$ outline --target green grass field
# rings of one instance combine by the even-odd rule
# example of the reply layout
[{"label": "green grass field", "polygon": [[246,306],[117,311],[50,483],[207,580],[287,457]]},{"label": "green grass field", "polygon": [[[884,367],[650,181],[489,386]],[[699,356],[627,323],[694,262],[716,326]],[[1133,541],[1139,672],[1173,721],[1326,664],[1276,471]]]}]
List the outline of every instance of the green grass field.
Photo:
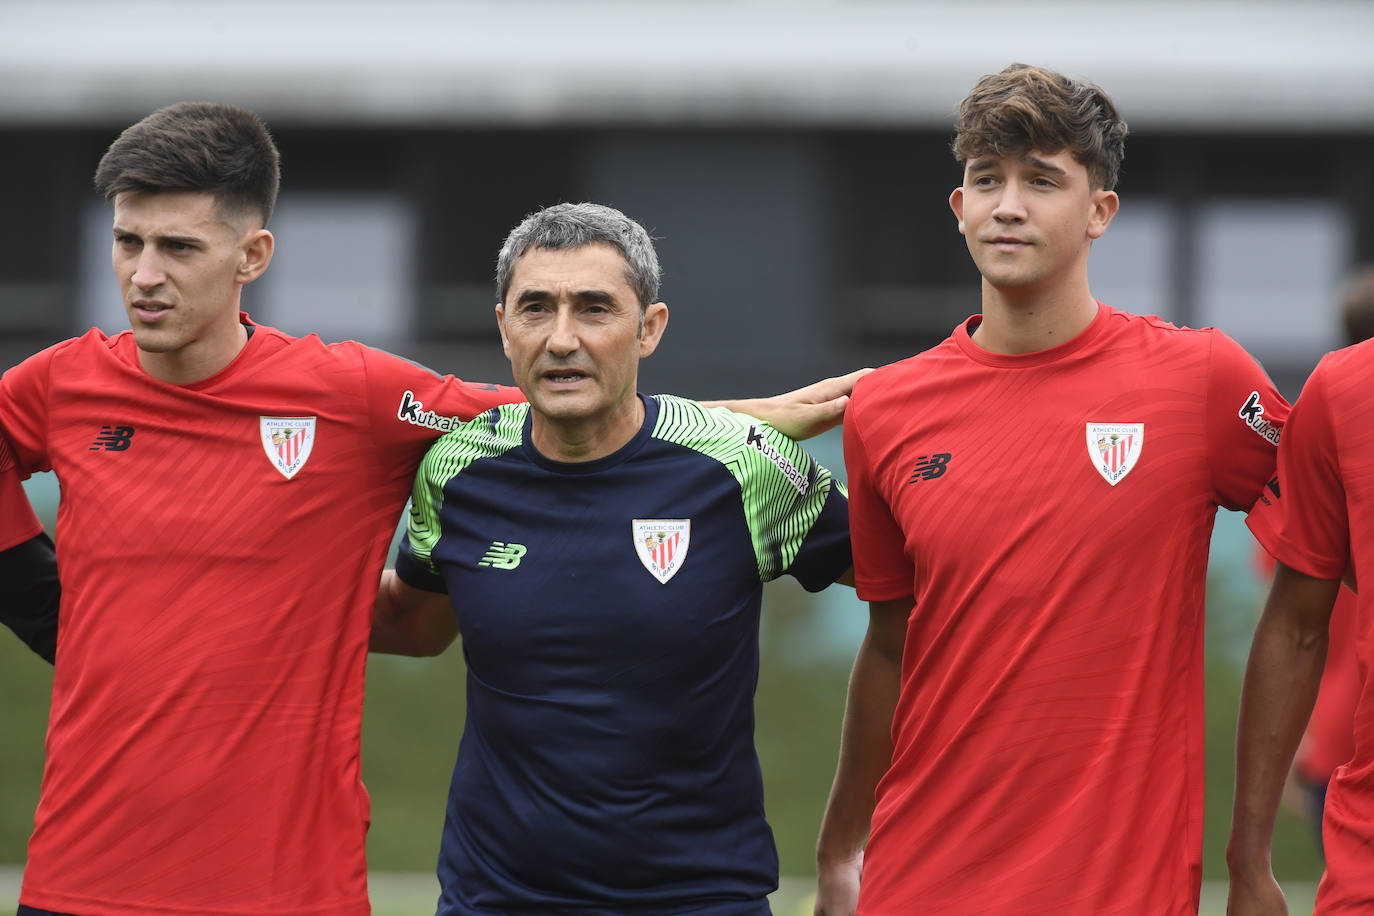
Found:
[{"label": "green grass field", "polygon": [[[370,884],[375,916],[424,916],[433,912],[437,891],[437,883],[433,874],[384,872],[371,875]],[[780,888],[771,901],[775,916],[811,916],[814,887],[812,878],[783,878]],[[18,867],[0,867],[0,913],[13,912],[17,901],[21,873]],[[1292,916],[1311,912],[1315,889],[1312,883],[1293,882],[1284,884]],[[1200,916],[1224,916],[1226,897],[1225,882],[1204,882]]]}]

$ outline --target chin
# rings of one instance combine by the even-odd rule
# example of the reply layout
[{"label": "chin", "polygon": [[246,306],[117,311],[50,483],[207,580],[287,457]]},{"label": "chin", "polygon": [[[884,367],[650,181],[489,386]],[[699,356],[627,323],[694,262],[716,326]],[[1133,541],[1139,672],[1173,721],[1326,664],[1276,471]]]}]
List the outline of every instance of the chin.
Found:
[{"label": "chin", "polygon": [[148,329],[140,329],[136,327],[132,329],[136,346],[145,352],[156,353],[174,352],[184,346],[185,342],[171,338],[166,334]]}]

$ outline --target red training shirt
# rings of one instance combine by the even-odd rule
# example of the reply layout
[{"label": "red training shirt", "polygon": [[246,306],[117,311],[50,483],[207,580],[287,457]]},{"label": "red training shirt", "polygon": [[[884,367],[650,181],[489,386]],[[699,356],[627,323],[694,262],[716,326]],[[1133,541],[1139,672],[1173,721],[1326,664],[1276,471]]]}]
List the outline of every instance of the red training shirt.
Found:
[{"label": "red training shirt", "polygon": [[1203,601],[1210,536],[1217,506],[1249,510],[1275,472],[1275,442],[1288,407],[1257,364],[1234,342],[1215,330],[1185,329],[1102,306],[1089,328],[1061,346],[1025,355],[994,355],[971,341],[976,316],[930,351],[873,372],[857,384],[844,427],[857,588],[866,601],[916,597],[905,643],[891,767],[880,783],[858,905],[863,916],[882,914],[1196,914],[1199,897],[1203,807]]},{"label": "red training shirt", "polygon": [[1374,875],[1369,866],[1369,850],[1374,841],[1374,710],[1368,673],[1374,629],[1374,591],[1368,586],[1374,571],[1374,343],[1373,339],[1324,356],[1308,380],[1294,408],[1278,459],[1284,521],[1279,537],[1261,533],[1261,540],[1278,561],[1306,575],[1327,579],[1342,578],[1348,566],[1353,566],[1357,583],[1365,585],[1358,596],[1355,616],[1357,656],[1361,690],[1354,718],[1354,753],[1348,762],[1336,769],[1328,786],[1323,826],[1323,840],[1327,869],[1318,890],[1315,914],[1366,914],[1374,910]]},{"label": "red training shirt", "polygon": [[20,899],[29,906],[90,916],[109,914],[368,914],[364,844],[370,809],[358,766],[364,671],[374,598],[389,544],[421,456],[442,429],[520,394],[512,389],[467,384],[354,342],[331,345],[257,325],[244,350],[220,374],[180,387],[154,380],[140,368],[131,332],[108,338],[96,330],[41,351],[0,378],[0,423],[24,471],[55,470],[62,491],[55,534],[62,591],[58,653],[41,794]]}]

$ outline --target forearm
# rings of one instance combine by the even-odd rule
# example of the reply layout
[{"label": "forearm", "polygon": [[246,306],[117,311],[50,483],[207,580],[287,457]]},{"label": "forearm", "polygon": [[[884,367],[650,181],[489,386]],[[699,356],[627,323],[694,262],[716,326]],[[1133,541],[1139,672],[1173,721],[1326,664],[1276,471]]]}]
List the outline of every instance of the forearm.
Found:
[{"label": "forearm", "polygon": [[0,553],[0,582],[4,583],[4,596],[0,600],[0,622],[9,628],[33,651],[50,663],[55,661],[61,591],[52,541],[44,533],[33,538]]},{"label": "forearm", "polygon": [[900,688],[900,655],[895,659],[874,647],[871,638],[866,638],[858,653],[850,680],[836,773],[822,821],[817,847],[817,858],[820,865],[851,860],[861,853],[867,838],[874,808],[877,784],[890,766],[893,747],[891,736],[892,721]]},{"label": "forearm", "polygon": [[391,569],[384,571],[375,605],[369,647],[369,652],[410,656],[431,656],[440,654],[458,635],[456,620],[447,596],[406,587]]},{"label": "forearm", "polygon": [[[1327,651],[1327,620],[1338,583],[1323,584],[1320,580],[1292,581],[1299,575],[1281,567],[1254,636],[1241,699],[1237,740],[1237,767],[1232,829],[1226,855],[1233,876],[1245,878],[1269,874],[1272,833],[1285,779],[1315,701]],[[1325,614],[1313,614],[1308,606],[1320,607],[1325,603]]]},{"label": "forearm", "polygon": [[702,402],[709,407],[723,407],[761,419],[786,436],[799,441],[815,436],[841,423],[855,382],[871,369],[860,369],[843,376],[824,379],[799,389],[772,397],[737,400],[725,400]]}]

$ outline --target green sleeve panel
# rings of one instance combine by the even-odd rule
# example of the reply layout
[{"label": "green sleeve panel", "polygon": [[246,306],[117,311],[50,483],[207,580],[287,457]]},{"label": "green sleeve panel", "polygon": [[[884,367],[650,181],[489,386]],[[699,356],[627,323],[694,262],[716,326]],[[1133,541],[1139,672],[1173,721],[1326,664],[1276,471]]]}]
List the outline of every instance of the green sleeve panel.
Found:
[{"label": "green sleeve panel", "polygon": [[446,484],[474,462],[502,454],[519,445],[529,407],[525,402],[496,407],[463,424],[436,440],[421,462],[413,487],[408,515],[407,536],[412,556],[436,575],[440,572],[431,559],[432,551],[440,536],[440,513]]},{"label": "green sleeve panel", "polygon": [[778,432],[764,421],[720,407],[707,408],[696,402],[668,395],[658,395],[659,413],[653,436],[696,451],[721,463],[736,478],[762,581],[770,581],[786,572],[819,515],[834,484],[830,472],[815,461],[799,444]]}]

